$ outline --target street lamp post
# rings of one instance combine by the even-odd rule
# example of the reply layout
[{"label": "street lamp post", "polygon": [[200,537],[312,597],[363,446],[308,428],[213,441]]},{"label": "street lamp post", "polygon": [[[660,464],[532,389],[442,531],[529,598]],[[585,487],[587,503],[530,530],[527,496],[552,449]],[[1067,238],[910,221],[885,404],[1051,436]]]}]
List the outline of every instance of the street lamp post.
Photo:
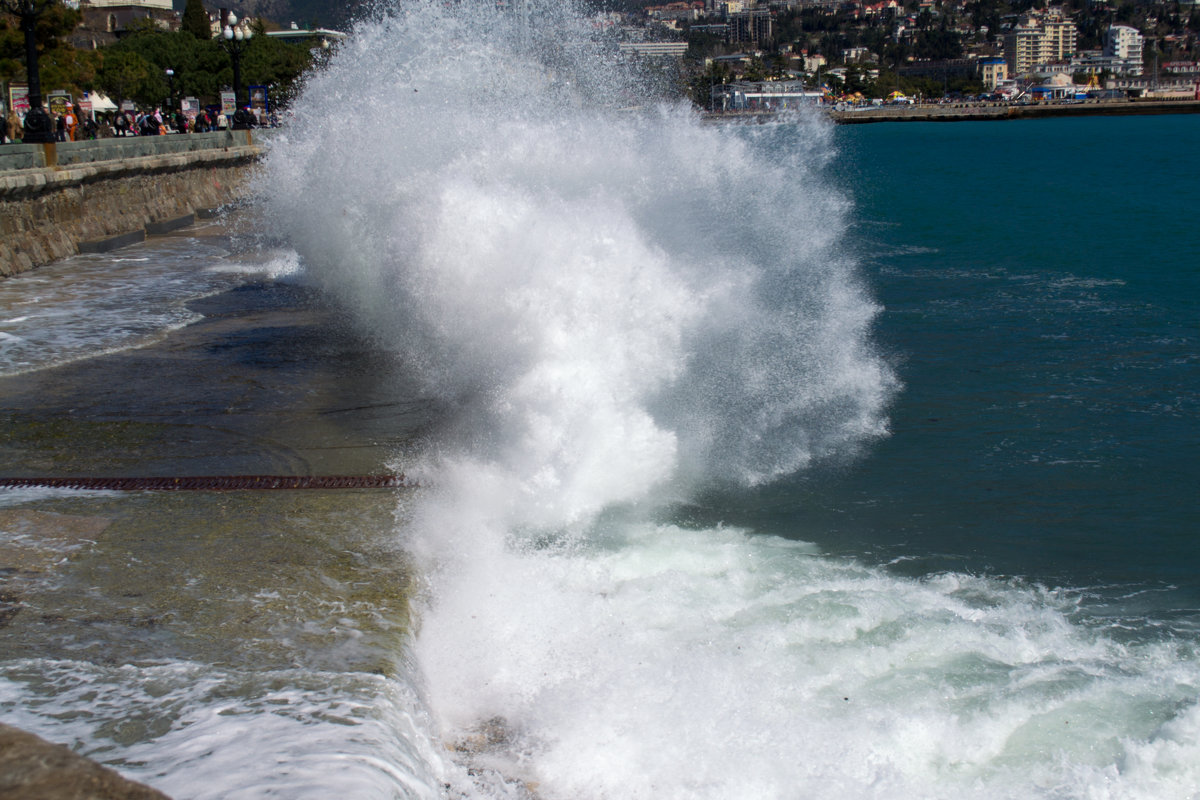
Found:
[{"label": "street lamp post", "polygon": [[167,112],[169,113],[174,110],[174,87],[175,71],[171,68],[167,68],[165,72],[169,85],[169,93],[167,103]]},{"label": "street lamp post", "polygon": [[245,109],[241,102],[241,56],[253,36],[253,32],[244,19],[239,23],[236,15],[231,13],[223,30],[221,45],[231,57],[233,70],[233,85],[235,108],[232,127],[236,130],[251,128],[250,114]]}]

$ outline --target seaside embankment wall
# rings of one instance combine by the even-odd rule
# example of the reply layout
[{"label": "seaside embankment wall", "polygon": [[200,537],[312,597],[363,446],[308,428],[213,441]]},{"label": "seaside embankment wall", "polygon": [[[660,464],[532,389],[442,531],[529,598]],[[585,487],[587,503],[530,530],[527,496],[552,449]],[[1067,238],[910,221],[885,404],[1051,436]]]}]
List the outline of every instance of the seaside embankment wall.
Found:
[{"label": "seaside embankment wall", "polygon": [[197,213],[235,201],[248,185],[262,149],[251,131],[225,131],[217,133],[124,138],[45,144],[0,145],[0,276],[7,277],[80,252],[109,249],[190,223]]},{"label": "seaside embankment wall", "polygon": [[[1149,100],[1116,99],[1112,100],[1084,100],[1029,103],[984,102],[934,103],[874,106],[868,105],[841,107],[821,106],[820,111],[839,124],[902,122],[942,122],[1024,120],[1055,117],[1098,116],[1125,116],[1200,113],[1200,99]],[[776,116],[777,112],[765,110],[737,110],[721,112],[706,112],[705,119],[711,122],[750,120],[764,122]]]},{"label": "seaside embankment wall", "polygon": [[867,106],[840,111],[832,110],[828,113],[838,124],[849,124],[879,122],[917,122],[1011,120],[1082,116],[1119,116],[1200,113],[1200,101],[1189,99],[1167,100],[1121,100],[1087,100],[1046,102],[1026,104],[996,103],[969,103],[875,106]]}]

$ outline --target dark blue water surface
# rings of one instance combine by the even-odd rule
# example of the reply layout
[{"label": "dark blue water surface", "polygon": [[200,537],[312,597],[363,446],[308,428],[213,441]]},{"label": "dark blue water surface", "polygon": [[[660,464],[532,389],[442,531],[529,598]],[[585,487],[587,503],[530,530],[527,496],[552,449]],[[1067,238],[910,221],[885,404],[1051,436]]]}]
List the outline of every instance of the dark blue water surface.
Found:
[{"label": "dark blue water surface", "polygon": [[878,323],[878,343],[893,361],[904,386],[891,412],[892,433],[849,464],[827,465],[760,494],[750,515],[756,525],[816,541],[835,552],[868,553],[915,575],[949,569],[1015,576],[1056,585],[1098,587],[1111,598],[1140,594],[1156,612],[1185,611],[1200,601],[1200,519],[1197,514],[1200,392],[1200,242],[1191,205],[1200,182],[1200,116],[1063,119],[1013,122],[858,125],[837,129],[839,156],[831,171],[855,201],[850,243],[883,310]]}]

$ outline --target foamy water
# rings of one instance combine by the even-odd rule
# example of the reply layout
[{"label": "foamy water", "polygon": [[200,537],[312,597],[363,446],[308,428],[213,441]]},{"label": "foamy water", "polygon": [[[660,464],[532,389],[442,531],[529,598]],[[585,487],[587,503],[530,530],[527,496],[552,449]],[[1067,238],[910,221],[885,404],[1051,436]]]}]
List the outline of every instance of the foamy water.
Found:
[{"label": "foamy water", "polygon": [[0,375],[12,375],[151,344],[172,331],[197,321],[202,317],[187,308],[187,302],[231,288],[251,276],[281,277],[296,270],[293,253],[231,257],[226,240],[202,236],[162,239],[149,246],[133,246],[111,254],[81,254],[0,282]]},{"label": "foamy water", "polygon": [[[365,25],[328,72],[313,80],[300,126],[272,153],[267,205],[299,252],[305,274],[341,299],[363,326],[420,366],[429,390],[458,405],[455,427],[426,451],[401,454],[398,462],[427,485],[398,533],[422,567],[421,631],[413,646],[435,729],[477,776],[454,791],[499,797],[523,782],[545,797],[991,797],[1188,796],[1196,784],[1190,757],[1197,665],[1191,649],[1170,639],[1129,644],[1082,623],[1072,593],[962,574],[909,581],[799,544],[734,529],[692,529],[662,522],[659,509],[710,484],[752,486],[849,456],[887,431],[886,408],[896,383],[868,339],[876,307],[840,244],[850,208],[822,170],[832,154],[825,125],[806,116],[756,128],[705,126],[687,109],[666,106],[623,114],[609,101],[641,86],[612,66],[586,24],[533,3],[528,29],[519,16],[414,3],[384,24]],[[398,85],[395,103],[364,114],[372,136],[349,147],[324,122],[351,91],[379,95]]]}]

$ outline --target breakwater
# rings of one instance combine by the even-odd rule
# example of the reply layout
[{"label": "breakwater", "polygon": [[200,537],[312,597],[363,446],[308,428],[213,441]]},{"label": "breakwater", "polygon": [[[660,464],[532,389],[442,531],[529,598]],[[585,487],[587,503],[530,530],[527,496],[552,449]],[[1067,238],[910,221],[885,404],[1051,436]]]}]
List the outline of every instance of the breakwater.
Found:
[{"label": "breakwater", "polygon": [[1089,100],[1025,104],[1015,103],[977,103],[868,106],[850,109],[828,111],[831,118],[840,124],[883,122],[973,121],[1031,119],[1050,117],[1156,115],[1200,112],[1200,100],[1126,100]]},{"label": "breakwater", "polygon": [[[1081,116],[1122,116],[1200,113],[1200,100],[1140,100],[1122,99],[1048,102],[1038,103],[937,103],[906,105],[868,105],[839,108],[832,106],[822,106],[821,111],[838,124],[854,124],[888,122],[932,122],[989,121]],[[777,115],[775,111],[749,110],[725,112],[706,112],[706,121],[756,120],[765,122]]]},{"label": "breakwater", "polygon": [[0,148],[0,276],[9,276],[82,251],[97,251],[142,240],[148,234],[161,233],[191,222],[195,215],[237,199],[253,174],[249,168],[263,152],[250,131],[226,131],[183,136],[135,137],[64,143],[7,145]]}]

